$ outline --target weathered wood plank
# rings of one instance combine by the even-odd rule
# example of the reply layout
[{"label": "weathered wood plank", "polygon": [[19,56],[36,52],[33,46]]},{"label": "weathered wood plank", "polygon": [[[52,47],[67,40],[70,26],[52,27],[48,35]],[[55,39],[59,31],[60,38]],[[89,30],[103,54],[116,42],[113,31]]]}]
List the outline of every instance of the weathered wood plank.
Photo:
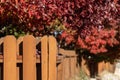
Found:
[{"label": "weathered wood plank", "polygon": [[64,74],[63,72],[64,76],[64,80],[69,80],[70,76],[70,65],[69,58],[65,58],[63,63],[64,67]]},{"label": "weathered wood plank", "polygon": [[75,58],[71,58],[70,60],[70,64],[71,68],[70,66],[71,70],[71,77],[74,77],[75,73],[75,64],[76,66],[74,59]]}]

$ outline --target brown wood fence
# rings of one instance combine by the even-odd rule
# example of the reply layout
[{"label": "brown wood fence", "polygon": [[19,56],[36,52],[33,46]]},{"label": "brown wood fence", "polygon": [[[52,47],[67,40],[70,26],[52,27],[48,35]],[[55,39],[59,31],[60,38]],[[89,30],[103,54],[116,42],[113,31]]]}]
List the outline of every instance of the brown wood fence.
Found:
[{"label": "brown wood fence", "polygon": [[[70,80],[70,78],[74,77],[79,71],[79,67],[77,64],[77,56],[74,51],[66,51],[62,49],[61,48],[58,52],[56,39],[52,36],[45,36],[41,38],[34,38],[34,37],[30,35],[26,35],[28,36],[21,37],[18,39],[12,36],[7,36],[3,38],[0,38],[0,80]],[[62,54],[59,54],[60,53]]]},{"label": "brown wood fence", "polygon": [[[88,75],[90,75],[90,72],[85,64],[85,60],[83,58],[81,63],[78,60],[79,57],[78,56],[75,51],[66,50],[57,48],[57,44],[56,39],[52,36],[45,36],[41,38],[34,38],[34,37],[30,35],[26,35],[28,36],[21,37],[18,39],[12,36],[7,36],[3,38],[0,38],[0,80],[69,80],[75,76],[77,74],[79,74],[80,67],[79,65],[80,63],[82,68],[86,73]],[[104,70],[107,69],[105,70],[113,71],[114,67],[114,66],[109,63],[100,62],[98,65],[98,73],[100,73]]]}]

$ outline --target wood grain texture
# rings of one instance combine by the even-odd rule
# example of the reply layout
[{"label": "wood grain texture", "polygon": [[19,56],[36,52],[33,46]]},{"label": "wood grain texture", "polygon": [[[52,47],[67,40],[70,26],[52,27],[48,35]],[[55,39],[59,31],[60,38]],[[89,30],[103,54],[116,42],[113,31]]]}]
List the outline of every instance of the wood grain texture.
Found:
[{"label": "wood grain texture", "polygon": [[6,36],[4,39],[4,80],[16,80],[17,79],[16,76],[17,76],[16,73],[16,41],[15,37],[11,36]]},{"label": "wood grain texture", "polygon": [[41,43],[41,64],[42,76],[42,80],[48,80],[48,38],[49,37],[45,36],[43,38],[42,36]]},{"label": "wood grain texture", "polygon": [[24,37],[23,42],[23,49],[24,47],[23,52],[23,80],[36,80],[36,45],[35,38],[33,36],[29,35],[28,35]]},{"label": "wood grain texture", "polygon": [[49,79],[47,80],[56,80],[57,79],[56,75],[57,77],[56,72],[57,72],[56,67],[56,62],[57,48],[57,44],[56,40],[53,36],[49,36]]}]

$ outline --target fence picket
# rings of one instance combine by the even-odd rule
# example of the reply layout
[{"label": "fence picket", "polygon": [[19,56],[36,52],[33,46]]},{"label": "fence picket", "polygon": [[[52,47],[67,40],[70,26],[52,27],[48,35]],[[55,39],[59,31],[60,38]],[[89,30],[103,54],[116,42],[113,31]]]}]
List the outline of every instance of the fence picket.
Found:
[{"label": "fence picket", "polygon": [[65,58],[64,61],[64,76],[65,74],[64,78],[66,79],[63,80],[69,80],[70,74],[70,63],[69,58]]},{"label": "fence picket", "polygon": [[16,80],[17,79],[16,76],[16,41],[15,37],[11,36],[6,36],[4,39],[4,73],[3,71],[4,75],[4,80]]},{"label": "fence picket", "polygon": [[56,67],[56,62],[57,48],[57,44],[56,40],[53,36],[49,36],[49,80],[56,80],[57,79],[56,74],[56,70],[57,72]]},{"label": "fence picket", "polygon": [[42,76],[42,80],[48,80],[48,38],[49,37],[45,36],[41,38],[41,64]]},{"label": "fence picket", "polygon": [[23,42],[23,49],[24,47],[23,52],[23,80],[36,80],[36,47],[35,38],[33,37],[34,36],[28,35],[24,37]]},{"label": "fence picket", "polygon": [[105,66],[105,65],[104,61],[100,62],[98,64],[98,74],[99,74],[104,70]]},{"label": "fence picket", "polygon": [[71,67],[71,76],[73,79],[75,72],[74,74],[75,69],[74,71],[75,67],[74,69],[75,66],[74,59],[74,57],[70,59],[71,61],[70,65]]}]

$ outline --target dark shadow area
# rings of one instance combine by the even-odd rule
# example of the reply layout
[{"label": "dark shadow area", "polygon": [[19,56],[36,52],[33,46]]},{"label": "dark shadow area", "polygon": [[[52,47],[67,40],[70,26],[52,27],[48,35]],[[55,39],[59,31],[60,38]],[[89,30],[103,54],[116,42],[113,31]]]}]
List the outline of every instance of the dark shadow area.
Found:
[{"label": "dark shadow area", "polygon": [[97,55],[89,53],[88,51],[84,51],[84,53],[82,55],[86,62],[86,64],[90,72],[90,77],[95,78],[93,77],[97,76],[98,72],[98,61],[95,59],[97,59]]},{"label": "dark shadow area", "polygon": [[37,54],[39,54],[40,56],[41,52],[41,42],[39,42],[36,46],[37,52],[36,50]]},{"label": "dark shadow area", "polygon": [[0,54],[3,54],[3,43],[1,43],[0,46]]},{"label": "dark shadow area", "polygon": [[19,72],[18,75],[19,73],[18,77],[19,75],[19,80],[23,80],[23,70],[22,63],[18,63],[17,66],[19,68]]},{"label": "dark shadow area", "polygon": [[4,64],[0,63],[0,80],[3,80],[3,65]]},{"label": "dark shadow area", "polygon": [[41,74],[41,65],[42,64],[38,63],[36,65],[36,71],[37,75],[36,73],[37,80],[42,80],[41,77],[42,79]]},{"label": "dark shadow area", "polygon": [[77,61],[76,65],[77,67],[81,66],[82,58],[82,54],[81,56],[80,50],[76,50],[77,57]]},{"label": "dark shadow area", "polygon": [[80,50],[76,50],[76,54],[78,55],[77,60],[77,66],[78,64],[81,68],[82,64],[81,66],[82,62],[82,58],[86,61],[85,64],[85,66],[86,64],[90,72],[90,77],[95,77],[98,73],[98,62],[96,60],[97,56],[86,51],[82,52]]},{"label": "dark shadow area", "polygon": [[19,55],[23,55],[23,40],[19,45]]}]

